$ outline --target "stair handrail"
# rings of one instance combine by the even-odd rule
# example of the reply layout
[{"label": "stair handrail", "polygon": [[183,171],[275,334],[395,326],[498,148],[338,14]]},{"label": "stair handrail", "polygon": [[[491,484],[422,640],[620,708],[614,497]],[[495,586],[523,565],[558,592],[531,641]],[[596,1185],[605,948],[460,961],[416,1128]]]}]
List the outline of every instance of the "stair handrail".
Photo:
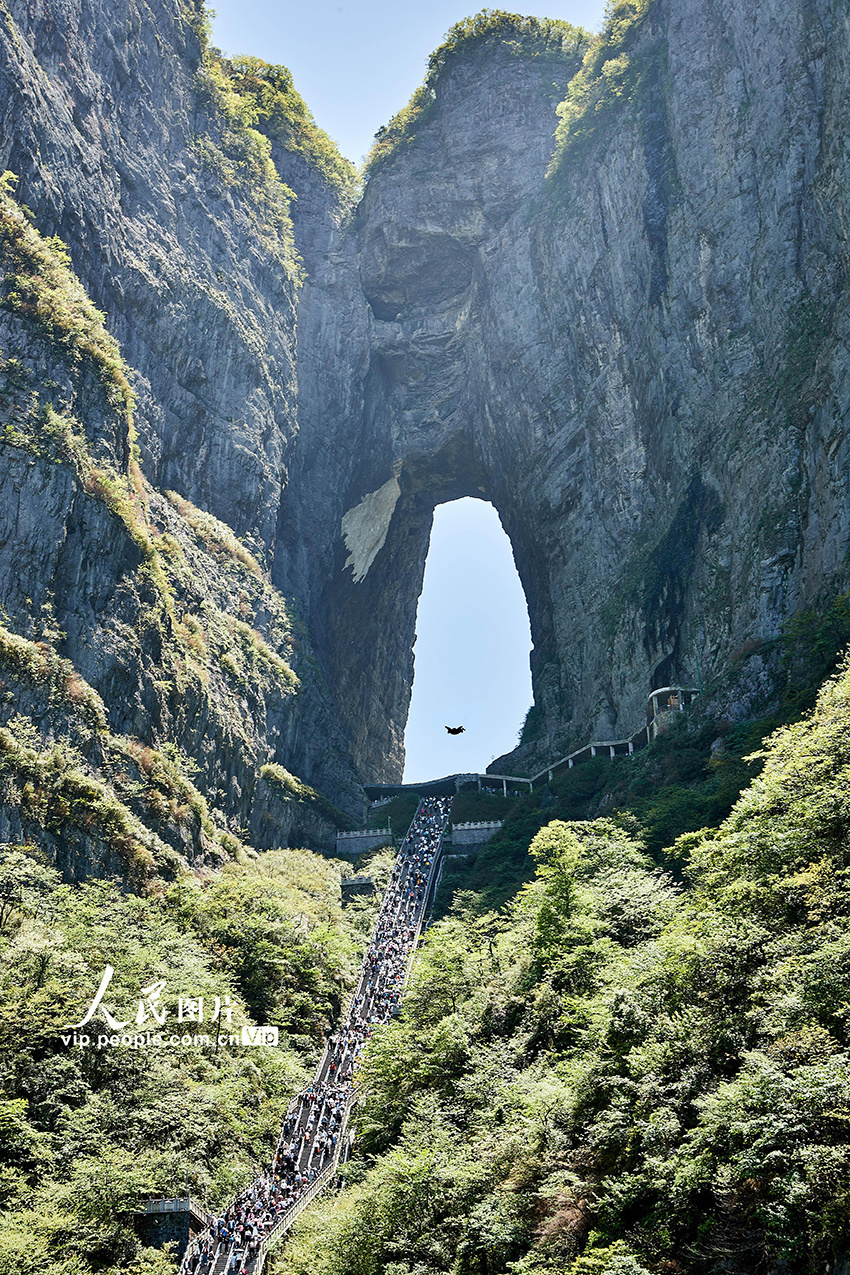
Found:
[{"label": "stair handrail", "polygon": [[267,1254],[273,1243],[289,1230],[301,1213],[330,1182],[336,1174],[345,1139],[350,1113],[354,1102],[350,1099],[345,1108],[337,1142],[332,1160],[294,1203],[284,1210],[274,1225],[261,1241],[258,1260],[253,1275],[260,1275]]},{"label": "stair handrail", "polygon": [[[346,1103],[332,1160],[303,1192],[281,1215],[260,1243],[252,1275],[260,1275],[271,1244],[287,1232],[304,1209],[330,1182],[336,1174],[344,1145],[350,1115],[357,1101],[357,1095],[353,1090]],[[439,846],[432,859],[420,914],[411,945],[402,991],[406,988],[412,970],[437,866],[443,855],[444,840],[449,822],[448,812],[443,825]],[[208,1238],[212,1240],[216,1215],[205,1214],[209,1221],[207,1227],[194,1238],[194,1242],[188,1246],[178,1269],[178,1275],[188,1275],[188,1265],[199,1243]],[[346,1002],[346,1010],[339,1021],[347,1022],[363,977],[362,966],[360,975]],[[316,1080],[320,1080],[331,1048],[328,1036],[314,1075]],[[266,1180],[270,1170],[263,1170],[239,1195]],[[296,1094],[289,1104],[286,1120],[300,1104],[300,1094]],[[371,933],[373,938],[377,933],[381,917],[380,907]],[[410,838],[409,828],[399,849],[399,854],[404,850]],[[411,828],[419,814],[425,798],[420,798]],[[283,1122],[277,1145],[278,1152],[284,1140]],[[218,1250],[209,1271],[214,1270],[218,1257]]]},{"label": "stair handrail", "polygon": [[441,835],[439,846],[432,859],[425,891],[423,897],[423,904],[412,942],[404,979],[402,983],[402,993],[406,990],[411,976],[424,922],[427,915],[431,891],[438,865],[442,859],[444,851],[444,841],[449,822],[450,816],[447,812]]}]

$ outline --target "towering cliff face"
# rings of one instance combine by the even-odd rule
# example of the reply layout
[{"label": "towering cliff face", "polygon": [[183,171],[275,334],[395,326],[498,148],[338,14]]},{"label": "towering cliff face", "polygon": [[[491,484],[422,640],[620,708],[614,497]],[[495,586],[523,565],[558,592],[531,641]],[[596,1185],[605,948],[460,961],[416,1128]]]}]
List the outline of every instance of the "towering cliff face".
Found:
[{"label": "towering cliff face", "polygon": [[[353,404],[311,370],[325,351],[321,341],[299,346],[303,423],[295,471],[312,508],[307,544],[320,547],[307,563],[329,665],[340,679],[345,722],[369,728],[355,743],[368,772],[386,755],[396,764],[408,693],[414,616],[434,503],[468,494],[493,501],[509,534],[529,604],[535,698],[545,722],[540,738],[496,766],[535,767],[589,738],[621,737],[641,725],[647,691],[656,686],[720,674],[743,645],[775,636],[788,614],[845,583],[847,542],[847,97],[848,18],[837,4],[762,0],[756,5],[657,0],[629,38],[634,88],[601,115],[589,137],[568,145],[555,178],[545,183],[556,116],[545,91],[552,68],[501,53],[452,60],[439,81],[436,110],[370,179],[349,245],[370,310],[368,343],[358,317]],[[373,561],[349,566],[345,530],[361,518],[364,540],[386,538]],[[342,332],[338,294],[329,286],[320,303],[325,322]],[[332,275],[339,292],[356,274],[345,256]]]},{"label": "towering cliff face", "polygon": [[219,120],[197,77],[204,78],[199,41],[179,1],[29,5],[22,0],[3,3],[1,161],[19,177],[18,195],[32,208],[43,234],[58,234],[69,246],[77,270],[137,374],[137,422],[152,482],[180,492],[267,546],[273,538],[277,504],[294,432],[294,288],[285,231],[251,191],[225,171],[226,120]]},{"label": "towering cliff face", "polygon": [[[339,690],[340,710],[364,775],[398,777],[403,759],[403,735],[412,678],[415,617],[435,504],[469,494],[494,500],[518,548],[521,513],[515,498],[511,445],[489,383],[493,304],[488,298],[493,263],[522,233],[533,198],[539,195],[552,149],[557,95],[552,83],[565,83],[580,63],[580,54],[523,58],[487,45],[468,60],[456,56],[438,82],[436,104],[420,134],[398,159],[387,162],[369,183],[351,228],[310,279],[299,307],[299,437],[293,473],[276,566],[283,578],[312,598],[316,634]],[[526,426],[518,420],[510,436],[522,440]],[[526,586],[539,554],[529,554]]]},{"label": "towering cliff face", "polygon": [[[299,272],[283,174],[296,179],[308,206],[311,234],[339,214],[337,197],[315,166],[276,143],[274,168],[266,141],[245,122],[214,61],[204,57],[200,15],[168,2],[125,5],[0,3],[0,167],[16,174],[0,207],[0,375],[3,469],[0,479],[0,727],[0,839],[35,840],[72,876],[117,869],[135,878],[153,869],[171,872],[179,854],[197,864],[239,852],[234,834],[257,846],[328,840],[339,814],[292,777],[308,778],[357,819],[363,802],[334,710],[296,610],[272,585],[267,573],[296,425],[295,308]],[[17,204],[30,206],[33,230]],[[49,240],[59,234],[71,256]]]},{"label": "towering cliff face", "polygon": [[[57,650],[104,699],[111,732],[144,742],[175,742],[202,767],[198,785],[258,844],[274,840],[275,813],[263,803],[262,765],[285,766],[357,813],[354,779],[398,778],[411,680],[415,617],[434,504],[468,494],[493,501],[509,534],[530,607],[533,682],[543,730],[501,765],[532,769],[590,736],[623,735],[639,726],[649,688],[722,673],[738,650],[775,634],[788,614],[845,584],[848,531],[847,436],[848,19],[835,0],[652,0],[598,71],[609,98],[585,113],[548,181],[559,102],[587,44],[481,34],[450,50],[434,79],[434,99],[372,172],[357,210],[349,217],[319,167],[275,134],[270,146],[245,122],[228,81],[202,55],[198,16],[167,0],[121,3],[1,0],[0,155],[43,234],[57,233],[135,373],[144,519],[182,545],[182,577],[168,586],[178,611],[163,623],[166,655],[138,635],[138,545],[65,454],[40,458],[7,433],[4,449],[18,467],[3,498],[1,542],[23,567],[5,576],[0,598],[13,632],[43,641],[36,620],[53,597]],[[32,318],[18,314],[2,350],[25,362],[43,410],[58,383],[66,415],[78,417],[123,482],[132,480],[130,435],[82,400],[76,372],[48,349],[33,360]],[[228,672],[224,639],[204,607],[248,628],[297,673],[301,692]],[[244,537],[260,576],[231,550],[256,586],[220,578],[227,528]],[[190,669],[174,696],[163,690],[163,659]],[[212,531],[186,499],[226,524]],[[290,225],[284,182],[298,196]],[[307,622],[299,637],[287,597]]]}]

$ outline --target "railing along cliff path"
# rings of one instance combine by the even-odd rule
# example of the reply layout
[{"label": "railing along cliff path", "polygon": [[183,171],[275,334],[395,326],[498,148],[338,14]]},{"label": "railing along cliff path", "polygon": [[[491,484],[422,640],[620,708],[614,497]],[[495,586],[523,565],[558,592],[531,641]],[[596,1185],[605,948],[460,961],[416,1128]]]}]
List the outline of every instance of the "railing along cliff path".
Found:
[{"label": "railing along cliff path", "polygon": [[270,1247],[285,1235],[302,1211],[332,1182],[341,1160],[347,1157],[351,1140],[349,1120],[357,1100],[357,1065],[375,1026],[391,1021],[406,988],[436,874],[449,817],[450,798],[422,798],[395,862],[357,982],[337,1030],[327,1040],[311,1084],[293,1099],[286,1116],[271,1165],[240,1193],[190,1242],[180,1267],[180,1275],[261,1275]]},{"label": "railing along cliff path", "polygon": [[365,785],[364,789],[374,809],[387,804],[393,796],[414,792],[430,796],[454,794],[476,783],[479,790],[501,790],[504,797],[512,793],[532,792],[537,786],[551,781],[557,773],[600,755],[612,757],[631,755],[651,743],[664,720],[672,714],[683,711],[701,692],[693,687],[669,686],[653,690],[647,700],[647,724],[625,739],[592,741],[567,755],[553,760],[532,776],[512,776],[489,772],[455,774],[421,784],[393,784]]}]

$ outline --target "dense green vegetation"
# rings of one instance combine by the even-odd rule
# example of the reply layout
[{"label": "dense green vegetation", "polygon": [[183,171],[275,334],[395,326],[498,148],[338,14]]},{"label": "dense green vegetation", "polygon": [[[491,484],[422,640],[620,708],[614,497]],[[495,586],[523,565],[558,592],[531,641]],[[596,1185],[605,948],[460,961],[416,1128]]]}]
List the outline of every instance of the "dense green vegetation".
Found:
[{"label": "dense green vegetation", "polygon": [[339,829],[349,829],[353,827],[351,819],[320,793],[291,774],[282,766],[272,763],[261,766],[260,775],[274,786],[280,789],[288,798],[311,807],[319,812]]},{"label": "dense green vegetation", "polygon": [[342,197],[351,197],[357,191],[357,173],[353,165],[339,153],[335,143],[315,122],[303,99],[295,89],[291,73],[285,66],[267,64],[257,57],[242,56],[222,60],[221,65],[233,90],[244,100],[252,103],[257,129],[292,154],[300,156],[313,166],[325,182]]},{"label": "dense green vegetation", "polygon": [[3,277],[0,292],[0,306],[31,321],[54,343],[61,348],[72,367],[80,374],[91,369],[103,385],[112,404],[121,408],[131,423],[135,398],[128,379],[128,371],[117,342],[105,328],[105,317],[93,304],[70,267],[70,257],[64,244],[56,237],[45,239],[33,227],[24,207],[16,203],[11,194],[17,183],[16,175],[6,170],[0,177],[0,267]]},{"label": "dense green vegetation", "polygon": [[[676,842],[683,834],[718,825],[728,815],[739,795],[761,769],[760,747],[764,738],[781,725],[794,722],[814,704],[818,687],[836,667],[840,654],[850,644],[850,595],[842,594],[828,604],[797,612],[776,641],[753,644],[741,657],[757,656],[773,669],[775,699],[767,715],[735,724],[712,714],[697,701],[682,718],[674,718],[650,746],[631,757],[610,758],[598,756],[557,774],[550,785],[506,804],[487,794],[467,793],[457,800],[473,802],[464,818],[504,820],[503,827],[476,855],[446,862],[436,902],[437,915],[444,915],[457,891],[472,891],[479,909],[496,908],[509,899],[534,871],[527,849],[535,833],[552,819],[583,820],[605,813],[631,828],[638,827],[643,842],[657,862],[678,874],[681,866]],[[735,674],[724,674],[726,693]],[[708,687],[707,702],[720,687]]]},{"label": "dense green vegetation", "polygon": [[636,99],[653,80],[656,72],[654,64],[660,50],[654,47],[647,47],[638,52],[636,47],[644,34],[656,0],[609,0],[604,27],[586,49],[581,69],[570,81],[566,97],[558,107],[559,124],[556,133],[556,144],[549,177],[557,178],[562,173],[565,158],[582,151],[618,116],[625,104]]},{"label": "dense green vegetation", "polygon": [[308,162],[325,183],[347,202],[357,191],[357,172],[353,165],[341,155],[332,139],[317,125],[285,66],[269,64],[254,56],[225,57],[211,42],[211,25],[207,11],[185,13],[186,20],[200,41],[202,62],[196,77],[196,89],[217,127],[196,139],[197,154],[206,167],[217,173],[227,185],[254,192],[278,239],[277,254],[297,277],[288,206],[294,194],[283,183],[272,159],[271,142]]},{"label": "dense green vegetation", "polygon": [[[644,843],[659,862],[676,860],[674,844],[682,833],[718,824],[729,812],[740,792],[760,768],[758,761],[746,761],[777,722],[774,717],[735,728],[709,720],[696,730],[688,720],[675,721],[650,747],[630,758],[594,757],[558,774],[548,787],[511,802],[505,814],[492,813],[492,818],[504,818],[503,827],[472,861],[447,864],[440,890],[440,907],[448,907],[453,889],[469,889],[481,893],[481,906],[499,906],[528,878],[534,868],[528,856],[528,846],[537,830],[553,819],[586,819],[604,811],[626,821],[628,827],[639,825]],[[721,746],[713,753],[715,741]]]},{"label": "dense green vegetation", "polygon": [[[494,797],[482,799],[474,818],[503,819],[503,827],[472,857],[449,861],[445,866],[437,899],[437,913],[443,915],[457,891],[474,891],[479,909],[497,907],[509,899],[534,871],[527,849],[535,833],[553,819],[589,819],[603,811],[640,830],[645,845],[659,862],[677,867],[676,840],[682,833],[717,824],[728,814],[741,791],[760,768],[758,760],[748,760],[765,735],[777,725],[775,716],[738,727],[710,720],[696,730],[688,720],[676,721],[647,749],[629,758],[594,757],[558,774],[546,788],[504,804]],[[712,752],[715,741],[721,748]]]},{"label": "dense green vegetation", "polygon": [[385,828],[389,820],[395,834],[404,835],[414,816],[419,800],[418,794],[406,793],[398,796],[383,806],[370,813],[367,826],[379,829]]},{"label": "dense green vegetation", "polygon": [[[0,846],[0,1270],[9,1275],[39,1270],[47,1275],[84,1275],[91,1271],[159,1271],[156,1255],[142,1252],[132,1226],[132,1211],[152,1195],[175,1193],[186,1185],[214,1208],[270,1158],[290,1096],[305,1079],[319,1044],[352,981],[375,912],[371,900],[341,909],[339,867],[303,850],[278,851],[227,867],[202,883],[187,875],[158,899],[133,897],[104,881],[70,888],[28,848]],[[116,970],[103,1002],[130,1033],[209,1034],[209,1043],[86,1048],[63,1043],[64,1026],[81,1022],[108,963]],[[254,1021],[280,1027],[280,1049],[231,1046],[224,1022],[216,1045],[215,999],[230,996],[234,1025]],[[161,1029],[149,1010],[141,1028],[135,1020],[141,990],[165,979],[158,1005],[168,1010]],[[205,997],[205,1022],[178,1023],[178,999]],[[92,1040],[109,1029],[93,1020]]]},{"label": "dense green vegetation", "polygon": [[764,748],[763,767],[719,828],[686,835],[674,848],[685,878],[680,886],[653,862],[637,830],[612,819],[552,822],[533,839],[536,876],[505,908],[482,914],[461,905],[431,929],[402,1018],[379,1033],[363,1064],[359,1154],[348,1170],[349,1188],[308,1218],[280,1260],[291,1275],[410,1275],[414,1272],[639,1275],[646,1271],[823,1270],[850,1246],[850,1094],[846,1050],[850,970],[850,920],[847,903],[850,755],[850,668],[823,688],[813,713],[773,734]]},{"label": "dense green vegetation", "polygon": [[501,820],[515,808],[515,799],[511,797],[505,798],[499,794],[483,790],[470,789],[459,793],[453,800],[451,810],[451,822],[457,823]]},{"label": "dense green vegetation", "polygon": [[505,11],[484,9],[476,15],[455,24],[448,32],[445,40],[430,56],[425,80],[413,95],[409,103],[378,131],[365,165],[368,173],[395,155],[414,139],[434,108],[439,80],[458,56],[475,57],[497,48],[513,56],[532,57],[546,56],[564,60],[563,84],[578,67],[591,39],[587,32],[564,21],[526,17]]},{"label": "dense green vegetation", "polygon": [[294,283],[300,282],[302,274],[295,247],[290,210],[293,192],[281,179],[272,159],[270,139],[257,128],[258,112],[252,99],[237,92],[231,82],[217,50],[208,46],[204,49],[202,63],[195,77],[195,91],[209,123],[196,135],[194,149],[199,163],[213,174],[222,185],[243,196],[242,206],[265,252],[279,262]]}]

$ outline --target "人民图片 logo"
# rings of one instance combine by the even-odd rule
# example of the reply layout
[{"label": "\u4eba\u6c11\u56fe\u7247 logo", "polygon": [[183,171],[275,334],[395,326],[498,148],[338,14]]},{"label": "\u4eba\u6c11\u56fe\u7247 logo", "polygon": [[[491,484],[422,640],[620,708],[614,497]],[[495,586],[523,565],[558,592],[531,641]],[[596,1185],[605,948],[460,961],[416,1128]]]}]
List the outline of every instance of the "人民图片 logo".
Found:
[{"label": "\u4eba\u6c11\u56fe\u7247 logo", "polygon": [[[242,1023],[238,1031],[233,1023],[234,1008],[229,994],[210,996],[179,996],[169,1002],[162,997],[168,980],[159,979],[139,988],[136,1011],[125,1011],[125,1017],[119,1017],[117,1009],[108,1007],[104,1000],[115,971],[111,965],[107,965],[92,1000],[80,1021],[63,1025],[61,1039],[64,1046],[105,1048],[122,1046],[137,1049],[153,1046],[257,1046],[278,1047],[278,1028]],[[85,1030],[97,1017],[108,1030],[98,1035]],[[170,1013],[183,1030],[172,1032],[163,1030]],[[197,1030],[206,1023],[210,1025],[208,1031]]]}]

